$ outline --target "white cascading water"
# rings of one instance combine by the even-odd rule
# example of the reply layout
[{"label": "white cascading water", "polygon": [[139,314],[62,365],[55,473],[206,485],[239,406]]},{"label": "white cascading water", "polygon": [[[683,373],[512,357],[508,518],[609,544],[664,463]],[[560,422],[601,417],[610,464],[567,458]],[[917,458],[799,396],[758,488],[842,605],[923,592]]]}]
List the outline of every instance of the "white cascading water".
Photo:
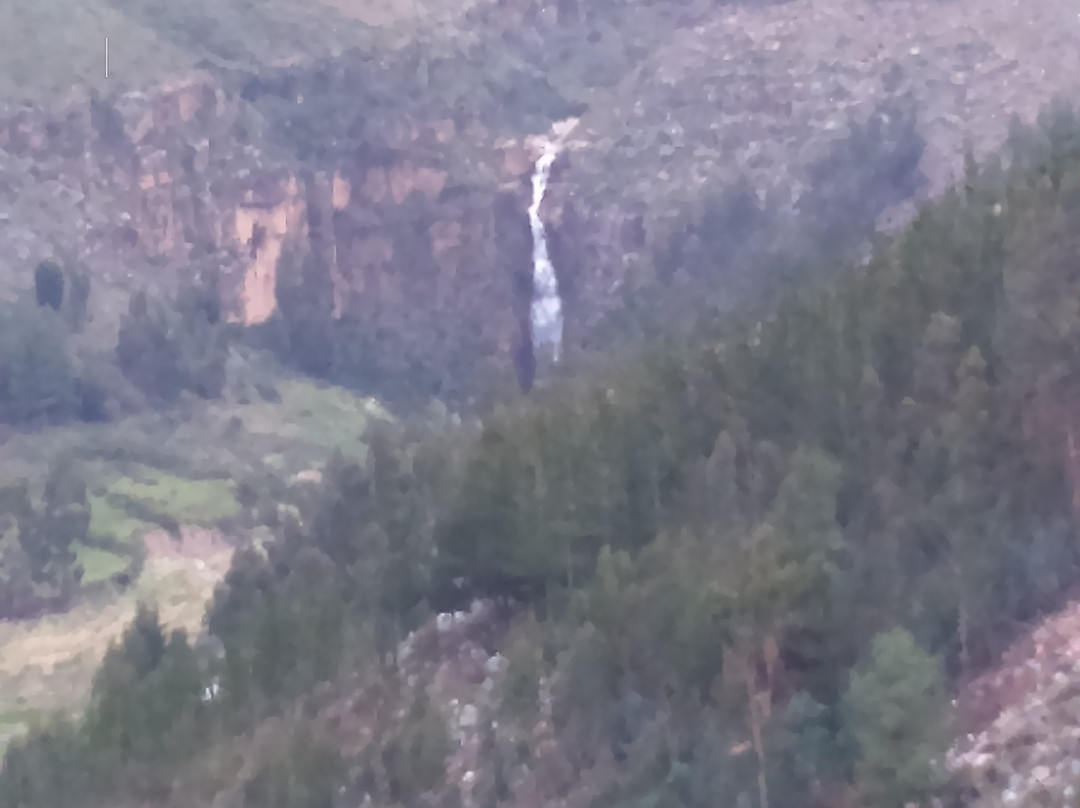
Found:
[{"label": "white cascading water", "polygon": [[551,169],[559,150],[558,144],[547,142],[536,162],[532,178],[532,203],[528,210],[533,242],[533,297],[531,307],[531,325],[534,351],[542,345],[551,349],[553,361],[558,361],[561,352],[563,328],[562,301],[559,295],[556,274],[548,255],[545,229],[540,217],[540,209],[547,187]]}]

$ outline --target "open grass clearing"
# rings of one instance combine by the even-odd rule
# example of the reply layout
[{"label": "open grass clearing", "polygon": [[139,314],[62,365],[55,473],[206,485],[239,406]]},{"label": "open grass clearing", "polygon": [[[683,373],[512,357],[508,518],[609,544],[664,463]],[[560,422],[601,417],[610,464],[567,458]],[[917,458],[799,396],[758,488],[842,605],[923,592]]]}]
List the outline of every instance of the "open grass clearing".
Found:
[{"label": "open grass clearing", "polygon": [[192,480],[143,466],[137,477],[121,476],[108,487],[109,493],[133,500],[145,506],[154,513],[171,518],[177,522],[206,525],[237,515],[241,509],[234,495],[234,485],[229,479]]}]

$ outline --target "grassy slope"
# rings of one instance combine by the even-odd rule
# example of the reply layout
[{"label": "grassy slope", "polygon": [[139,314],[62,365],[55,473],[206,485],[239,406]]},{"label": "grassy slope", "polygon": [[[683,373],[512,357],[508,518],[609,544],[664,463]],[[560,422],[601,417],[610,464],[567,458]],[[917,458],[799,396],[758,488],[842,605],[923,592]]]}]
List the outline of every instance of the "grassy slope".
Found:
[{"label": "grassy slope", "polygon": [[[360,459],[365,451],[360,435],[368,418],[386,416],[374,403],[339,389],[292,380],[280,383],[281,401],[252,403],[194,402],[181,420],[153,414],[110,425],[81,425],[14,437],[3,445],[0,485],[23,476],[40,483],[49,464],[74,454],[85,464],[91,493],[91,546],[76,547],[87,583],[107,579],[130,563],[124,548],[154,528],[142,508],[185,525],[212,525],[237,514],[233,480],[264,472],[286,477],[325,460],[334,448]],[[76,709],[87,695],[90,679],[108,646],[128,624],[140,599],[157,603],[167,624],[199,631],[206,603],[229,564],[230,549],[222,549],[200,558],[151,554],[139,580],[124,593],[102,592],[84,598],[69,613],[32,620],[0,623],[0,749],[33,720],[55,709]],[[127,510],[125,497],[136,501],[138,514]]]}]

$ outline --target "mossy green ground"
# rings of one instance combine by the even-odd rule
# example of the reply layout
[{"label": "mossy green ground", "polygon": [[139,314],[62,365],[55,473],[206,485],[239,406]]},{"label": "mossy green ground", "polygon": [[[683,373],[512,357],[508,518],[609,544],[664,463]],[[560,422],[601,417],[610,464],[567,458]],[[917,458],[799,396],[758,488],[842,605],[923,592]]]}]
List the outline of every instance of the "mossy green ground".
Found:
[{"label": "mossy green ground", "polygon": [[287,381],[278,385],[281,402],[252,405],[247,408],[245,422],[250,430],[265,434],[277,434],[289,440],[322,451],[338,451],[361,460],[366,449],[361,438],[364,427],[371,416],[386,417],[386,413],[374,401],[356,396],[341,388],[298,381]]},{"label": "mossy green ground", "polygon": [[131,559],[122,555],[98,548],[84,545],[76,545],[75,549],[77,562],[83,567],[82,583],[91,584],[110,579],[113,576],[124,571],[131,564]]},{"label": "mossy green ground", "polygon": [[113,424],[64,426],[31,435],[13,435],[4,446],[4,461],[0,466],[0,485],[25,477],[39,486],[51,464],[74,461],[83,465],[92,509],[91,535],[123,542],[154,521],[124,504],[127,497],[157,515],[167,516],[181,523],[207,525],[236,514],[235,482],[263,472],[288,476],[323,462],[336,450],[361,461],[366,453],[362,435],[370,419],[390,417],[376,402],[340,388],[298,380],[285,380],[276,385],[281,400],[245,403],[192,401],[176,413],[135,416]]},{"label": "mossy green ground", "polygon": [[90,496],[91,518],[89,530],[91,538],[99,542],[115,545],[122,545],[137,540],[140,532],[154,526],[150,523],[132,516],[126,509],[112,503],[104,496]]},{"label": "mossy green ground", "polygon": [[182,524],[210,524],[236,515],[241,510],[234,494],[235,484],[228,480],[192,480],[144,467],[139,480],[128,476],[120,477],[109,486],[109,492],[136,500],[157,514],[170,517]]}]

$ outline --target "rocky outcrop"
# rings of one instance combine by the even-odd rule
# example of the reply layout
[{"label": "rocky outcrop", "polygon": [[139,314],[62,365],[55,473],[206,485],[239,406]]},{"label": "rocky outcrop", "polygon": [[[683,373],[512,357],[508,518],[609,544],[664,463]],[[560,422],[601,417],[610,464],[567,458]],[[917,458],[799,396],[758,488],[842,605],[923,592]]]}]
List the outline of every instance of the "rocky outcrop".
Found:
[{"label": "rocky outcrop", "polygon": [[[6,277],[13,278],[32,260],[59,252],[62,259],[73,255],[90,270],[97,294],[109,288],[130,289],[145,285],[156,291],[174,289],[178,278],[203,261],[221,265],[228,280],[247,271],[243,257],[248,220],[269,209],[287,213],[291,172],[275,160],[268,160],[258,147],[236,141],[234,130],[242,124],[243,110],[209,75],[201,74],[150,93],[131,93],[115,99],[79,97],[58,114],[24,107],[0,122],[0,147],[7,164],[4,206],[13,213],[0,239],[23,242],[6,253]],[[47,188],[47,208],[32,198]],[[252,308],[266,304],[253,299]]]},{"label": "rocky outcrop", "polygon": [[1080,629],[1080,603],[1075,602],[1050,617],[1007,651],[998,665],[965,687],[957,704],[967,732],[950,752],[947,766],[969,791],[969,806],[1069,805],[1074,803],[1080,783]]},{"label": "rocky outcrop", "polygon": [[[685,243],[698,239],[708,248],[681,262],[688,271],[704,260],[716,288],[747,289],[745,252],[725,248],[748,228],[743,217],[723,225],[708,225],[706,203],[720,190],[745,180],[758,208],[771,208],[783,223],[801,215],[838,221],[870,214],[870,222],[892,229],[908,221],[917,202],[939,195],[962,175],[965,140],[980,158],[1002,146],[1013,114],[1030,124],[1056,94],[1080,97],[1080,47],[1075,37],[1076,7],[1058,0],[1021,3],[1004,0],[869,2],[862,0],[795,0],[786,3],[684,4],[664,41],[627,69],[619,81],[584,115],[576,135],[590,146],[570,155],[552,184],[548,214],[555,228],[567,227],[562,251],[582,257],[589,271],[575,278],[577,317],[597,318],[618,303],[619,290],[652,280],[673,236]],[[851,141],[859,125],[869,122],[887,136]],[[913,132],[892,129],[882,117],[913,116]],[[831,229],[815,222],[809,229],[815,237],[834,238]],[[613,34],[594,23],[597,49]],[[771,225],[758,237],[764,247],[778,238]],[[627,28],[641,46],[649,44],[646,34]],[[686,223],[705,216],[706,224],[686,230]],[[909,159],[898,159],[897,149],[913,150]]]}]

